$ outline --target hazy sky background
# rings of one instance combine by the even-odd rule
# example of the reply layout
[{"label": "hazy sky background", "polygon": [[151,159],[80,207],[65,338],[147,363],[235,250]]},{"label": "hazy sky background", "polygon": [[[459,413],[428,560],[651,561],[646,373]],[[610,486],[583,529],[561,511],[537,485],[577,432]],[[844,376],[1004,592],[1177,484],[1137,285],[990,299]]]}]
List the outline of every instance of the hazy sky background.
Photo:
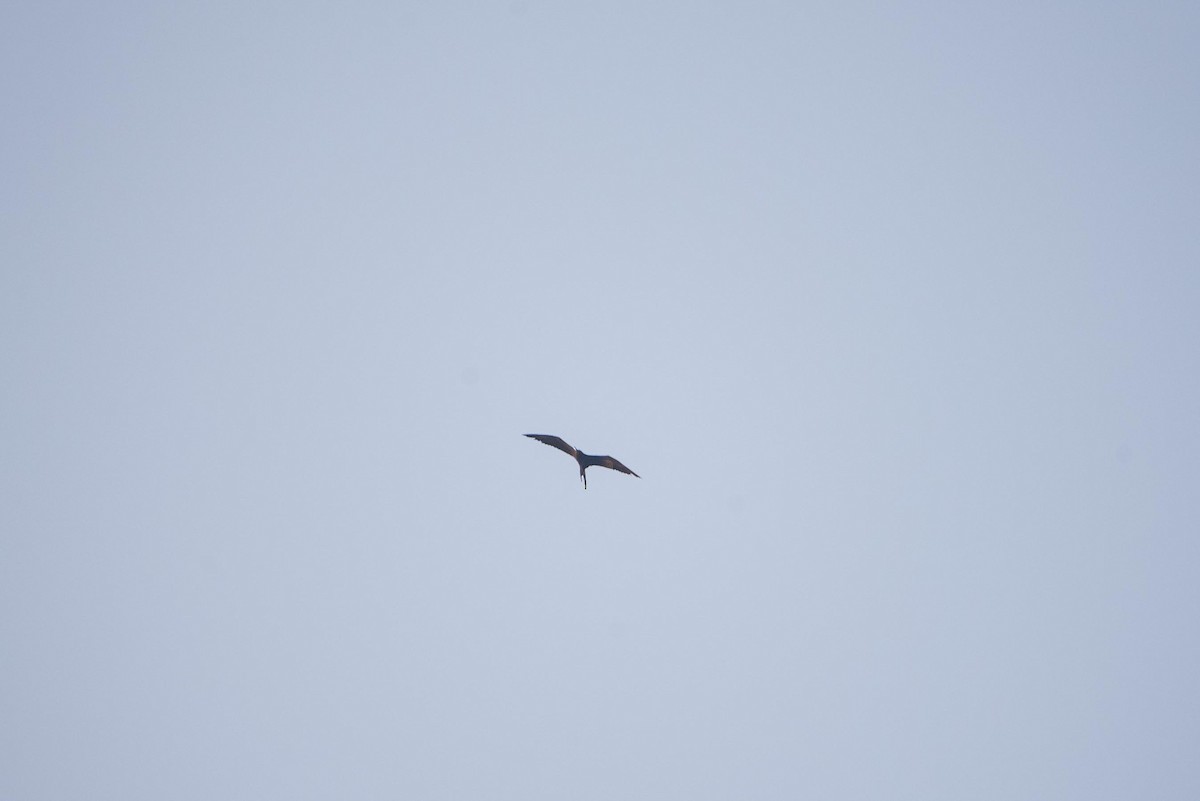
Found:
[{"label": "hazy sky background", "polygon": [[[0,13],[0,800],[46,799],[1197,799],[1200,788],[1200,14],[1194,3],[6,3]],[[614,454],[643,478],[592,468],[586,493],[569,457],[521,436],[556,433],[588,452]]]}]

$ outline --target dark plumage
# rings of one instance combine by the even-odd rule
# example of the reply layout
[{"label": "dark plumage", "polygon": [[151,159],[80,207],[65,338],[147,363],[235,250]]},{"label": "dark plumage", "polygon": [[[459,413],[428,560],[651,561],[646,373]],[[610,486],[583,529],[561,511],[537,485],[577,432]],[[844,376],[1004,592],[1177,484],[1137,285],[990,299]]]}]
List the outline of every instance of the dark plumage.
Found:
[{"label": "dark plumage", "polygon": [[586,454],[576,449],[557,436],[541,434],[527,434],[526,436],[556,448],[575,458],[579,465],[580,474],[585,490],[587,486],[585,470],[591,466],[601,466],[641,478],[638,475],[611,456],[600,456]]}]

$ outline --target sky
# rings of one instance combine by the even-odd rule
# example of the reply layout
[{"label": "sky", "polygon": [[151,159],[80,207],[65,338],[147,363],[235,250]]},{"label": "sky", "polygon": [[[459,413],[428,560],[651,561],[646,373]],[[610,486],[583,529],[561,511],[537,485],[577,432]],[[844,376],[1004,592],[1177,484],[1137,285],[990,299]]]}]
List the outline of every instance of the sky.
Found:
[{"label": "sky", "polygon": [[[518,3],[7,3],[0,12],[0,781],[0,799],[964,799],[1200,798],[1200,233],[1200,12],[1191,2]],[[523,434],[555,433],[586,452],[615,455],[641,478],[592,467],[586,492],[570,459]]]}]

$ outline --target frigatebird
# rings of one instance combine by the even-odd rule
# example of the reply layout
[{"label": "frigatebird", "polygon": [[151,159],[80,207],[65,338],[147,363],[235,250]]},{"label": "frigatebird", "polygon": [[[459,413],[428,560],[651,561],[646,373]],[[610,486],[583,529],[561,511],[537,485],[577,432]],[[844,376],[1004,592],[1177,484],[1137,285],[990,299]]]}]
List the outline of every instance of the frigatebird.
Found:
[{"label": "frigatebird", "polygon": [[591,466],[602,466],[641,478],[639,476],[613,457],[605,455],[601,456],[587,454],[574,448],[559,437],[553,435],[537,434],[524,435],[563,451],[576,459],[579,465],[580,475],[585,490],[587,486],[585,470]]}]

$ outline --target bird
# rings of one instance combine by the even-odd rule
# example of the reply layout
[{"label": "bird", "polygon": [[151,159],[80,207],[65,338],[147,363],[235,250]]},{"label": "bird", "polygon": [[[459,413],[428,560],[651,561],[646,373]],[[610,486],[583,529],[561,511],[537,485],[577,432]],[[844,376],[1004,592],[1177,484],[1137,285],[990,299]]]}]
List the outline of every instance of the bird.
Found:
[{"label": "bird", "polygon": [[636,473],[611,456],[603,455],[590,455],[578,450],[570,445],[558,436],[542,434],[526,434],[526,436],[563,451],[576,459],[579,465],[580,476],[586,491],[587,485],[585,470],[591,466],[601,466],[641,478]]}]

